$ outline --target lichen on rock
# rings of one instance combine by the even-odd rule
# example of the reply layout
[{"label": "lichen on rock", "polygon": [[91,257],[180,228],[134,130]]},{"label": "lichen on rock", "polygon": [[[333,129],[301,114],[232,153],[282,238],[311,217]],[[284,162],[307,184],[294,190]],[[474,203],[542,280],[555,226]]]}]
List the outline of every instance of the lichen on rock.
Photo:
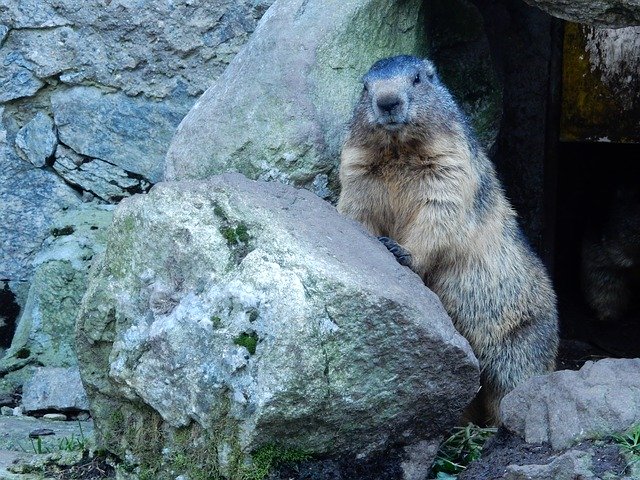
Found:
[{"label": "lichen on rock", "polygon": [[[158,450],[175,448],[175,434],[186,429],[193,438],[186,455],[205,437],[217,454],[218,468],[228,469],[264,445],[275,444],[319,455],[370,455],[388,448],[425,440],[433,442],[453,423],[477,389],[477,364],[466,341],[457,334],[437,299],[413,273],[397,264],[380,243],[312,194],[275,183],[251,182],[238,175],[224,175],[207,182],[181,182],[156,185],[149,194],[124,200],[116,211],[106,250],[94,267],[77,326],[77,352],[97,427],[107,447],[123,457],[130,451],[140,461],[145,442],[130,434],[121,441],[114,415],[132,418],[141,407],[157,422]],[[246,225],[252,249],[238,259],[222,227],[230,225]]]}]

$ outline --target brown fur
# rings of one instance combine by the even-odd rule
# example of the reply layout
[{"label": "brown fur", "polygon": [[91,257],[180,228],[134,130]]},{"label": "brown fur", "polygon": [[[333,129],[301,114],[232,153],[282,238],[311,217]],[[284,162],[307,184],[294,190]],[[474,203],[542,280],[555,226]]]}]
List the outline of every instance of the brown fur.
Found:
[{"label": "brown fur", "polygon": [[[366,85],[356,109],[341,155],[340,178],[342,189],[338,205],[340,212],[361,222],[373,235],[390,237],[411,254],[411,267],[440,298],[458,330],[467,338],[480,362],[482,371],[482,390],[469,412],[478,423],[498,423],[500,399],[522,380],[554,369],[557,346],[557,321],[554,293],[544,268],[523,239],[515,219],[515,214],[502,192],[491,163],[472,137],[463,117],[445,87],[440,84],[430,62],[409,57],[397,57],[377,63],[365,78]],[[387,116],[376,103],[384,95],[392,97],[396,92],[401,106]],[[422,77],[421,83],[414,80],[416,70]],[[401,124],[387,128],[387,123],[397,121]]]}]

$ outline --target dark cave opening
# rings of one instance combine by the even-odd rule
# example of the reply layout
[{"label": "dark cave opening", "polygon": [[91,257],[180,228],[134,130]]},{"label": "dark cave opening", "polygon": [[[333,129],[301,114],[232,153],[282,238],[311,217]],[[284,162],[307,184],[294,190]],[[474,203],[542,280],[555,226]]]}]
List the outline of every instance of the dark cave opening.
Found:
[{"label": "dark cave opening", "polygon": [[0,349],[5,349],[10,347],[15,332],[17,320],[20,312],[20,306],[17,304],[15,294],[11,291],[7,282],[3,282],[3,287],[0,291]]},{"label": "dark cave opening", "polygon": [[556,202],[554,282],[558,297],[562,337],[587,343],[595,347],[594,354],[617,357],[635,357],[640,355],[640,290],[638,262],[640,258],[640,164],[640,145],[608,143],[560,143],[557,158],[557,197]]}]

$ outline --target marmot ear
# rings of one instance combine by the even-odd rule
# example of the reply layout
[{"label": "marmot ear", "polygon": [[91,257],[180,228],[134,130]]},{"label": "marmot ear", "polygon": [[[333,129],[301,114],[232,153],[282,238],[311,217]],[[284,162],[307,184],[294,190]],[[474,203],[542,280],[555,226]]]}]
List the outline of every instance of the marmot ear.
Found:
[{"label": "marmot ear", "polygon": [[425,72],[428,77],[430,80],[434,78],[435,77],[437,72],[435,67],[431,62],[427,61],[425,63]]}]

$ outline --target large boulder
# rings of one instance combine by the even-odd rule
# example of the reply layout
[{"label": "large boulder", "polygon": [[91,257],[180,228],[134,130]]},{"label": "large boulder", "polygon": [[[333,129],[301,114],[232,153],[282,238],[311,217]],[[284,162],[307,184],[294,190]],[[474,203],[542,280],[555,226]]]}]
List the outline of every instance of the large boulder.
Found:
[{"label": "large boulder", "polygon": [[225,71],[198,101],[180,125],[167,154],[165,180],[202,179],[228,171],[238,171],[253,178],[273,179],[309,187],[324,198],[332,194],[327,175],[335,165],[345,128],[361,86],[359,80],[373,62],[382,57],[400,53],[424,55],[426,42],[421,0],[390,2],[383,0],[278,0],[271,7],[248,42]]},{"label": "large boulder", "polygon": [[640,25],[640,1],[634,0],[525,0],[530,4],[540,8],[552,15],[569,21],[588,24],[600,27],[618,28],[628,26]]},{"label": "large boulder", "polygon": [[484,145],[491,146],[497,134],[501,109],[501,88],[494,72],[481,16],[476,8],[466,0],[457,1],[454,9],[446,2],[363,0],[278,0],[271,7],[248,42],[213,85],[205,92],[179,126],[167,153],[165,180],[205,179],[215,174],[236,171],[252,178],[281,181],[310,189],[323,198],[336,198],[338,189],[335,168],[348,121],[361,88],[361,77],[377,59],[402,53],[423,56],[432,51],[444,73],[444,77],[475,126]]},{"label": "large boulder", "polygon": [[[253,182],[237,174],[228,174],[203,182],[180,182],[156,185],[149,194],[125,199],[116,210],[105,252],[95,264],[77,322],[77,355],[100,438],[105,447],[141,465],[141,470],[161,478],[189,473],[189,467],[205,471],[222,471],[237,479],[249,454],[269,444],[320,455],[368,456],[393,447],[435,442],[457,419],[478,388],[478,365],[466,341],[458,335],[436,296],[425,288],[419,277],[398,263],[377,240],[311,193],[276,183]],[[435,452],[423,444],[421,451]]]},{"label": "large boulder", "polygon": [[639,421],[640,401],[640,359],[604,359],[597,362],[588,362],[578,371],[561,370],[545,376],[536,377],[518,386],[504,398],[501,404],[501,416],[506,428],[516,433],[530,443],[549,443],[555,449],[566,448],[581,440],[600,437],[628,430]]}]

